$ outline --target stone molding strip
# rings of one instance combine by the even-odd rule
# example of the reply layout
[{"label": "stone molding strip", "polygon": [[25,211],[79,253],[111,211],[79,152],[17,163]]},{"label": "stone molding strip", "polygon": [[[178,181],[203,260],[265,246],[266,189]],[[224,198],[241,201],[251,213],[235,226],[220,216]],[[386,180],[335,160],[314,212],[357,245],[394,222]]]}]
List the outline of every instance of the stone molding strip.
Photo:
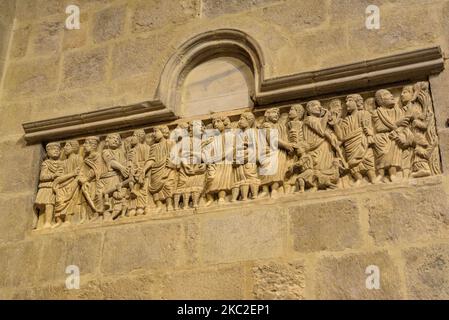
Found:
[{"label": "stone molding strip", "polygon": [[23,127],[26,134],[24,137],[27,143],[34,143],[62,138],[66,138],[81,135],[96,134],[108,132],[111,128],[120,129],[141,125],[173,120],[177,117],[159,101],[148,101],[133,105],[113,107],[91,112],[82,113],[74,115],[66,116],[33,122],[24,123]]},{"label": "stone molding strip", "polygon": [[[336,94],[347,90],[362,89],[403,81],[411,81],[421,79],[440,72],[444,69],[444,60],[440,46],[432,47],[355,63],[309,72],[300,73],[283,77],[268,79],[260,79],[259,85],[257,85],[254,99],[256,107],[295,99],[306,98],[332,93]],[[155,100],[127,106],[117,106],[96,111],[32,122],[24,123],[25,139],[28,144],[54,140],[63,139],[79,135],[96,134],[104,133],[114,128],[114,130],[173,120],[177,118],[172,108],[167,106],[160,100]],[[254,70],[256,75],[263,76],[263,62],[260,70]]]}]

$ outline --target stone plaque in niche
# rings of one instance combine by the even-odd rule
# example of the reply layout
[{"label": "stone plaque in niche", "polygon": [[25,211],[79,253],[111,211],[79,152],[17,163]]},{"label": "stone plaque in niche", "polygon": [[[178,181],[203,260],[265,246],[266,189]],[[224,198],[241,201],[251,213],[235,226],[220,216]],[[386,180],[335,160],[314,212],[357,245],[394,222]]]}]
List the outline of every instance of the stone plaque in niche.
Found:
[{"label": "stone plaque in niche", "polygon": [[45,147],[47,155],[41,166],[38,192],[35,201],[37,229],[128,219],[139,216],[164,217],[180,210],[196,210],[201,207],[225,205],[234,202],[297,195],[298,200],[303,192],[314,192],[332,189],[348,189],[370,184],[385,184],[440,174],[440,160],[433,108],[428,82],[420,82],[399,88],[389,88],[361,94],[353,94],[321,101],[315,100],[263,110],[243,111],[239,114],[230,116],[219,113],[189,121],[180,120],[171,124],[125,132],[48,143]]}]

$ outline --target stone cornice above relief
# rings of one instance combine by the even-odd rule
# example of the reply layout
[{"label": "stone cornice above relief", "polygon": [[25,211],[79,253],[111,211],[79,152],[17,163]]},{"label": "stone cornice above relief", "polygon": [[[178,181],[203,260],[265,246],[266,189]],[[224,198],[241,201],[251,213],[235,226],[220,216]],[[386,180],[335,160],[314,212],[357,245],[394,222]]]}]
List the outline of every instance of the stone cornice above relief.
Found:
[{"label": "stone cornice above relief", "polygon": [[45,141],[52,139],[66,138],[78,135],[95,134],[100,134],[111,130],[111,128],[120,129],[165,121],[173,120],[177,117],[159,101],[148,101],[137,104],[126,106],[120,106],[108,108],[96,111],[38,121],[34,122],[24,123],[23,127],[26,133],[25,140],[30,143]]},{"label": "stone cornice above relief", "polygon": [[[256,107],[296,99],[307,98],[331,93],[336,94],[350,90],[363,89],[405,81],[412,81],[422,79],[430,75],[441,72],[444,68],[444,60],[440,46],[432,47],[355,63],[311,72],[300,73],[272,79],[260,79],[254,98]],[[109,131],[133,127],[141,125],[170,121],[177,118],[172,109],[167,107],[162,101],[156,100],[127,106],[118,106],[90,112],[39,121],[24,123],[25,139],[28,143],[34,143],[62,139],[79,135],[94,134],[101,134]],[[257,74],[263,78],[264,71],[260,70]]]},{"label": "stone cornice above relief", "polygon": [[441,72],[444,68],[444,61],[441,49],[438,46],[370,60],[320,70],[312,72],[301,73],[267,80],[262,82],[260,92],[256,98],[257,104],[262,105],[280,101],[317,96],[330,93],[338,93],[343,91],[368,88],[383,84],[387,84],[402,81],[412,81],[433,74]]}]

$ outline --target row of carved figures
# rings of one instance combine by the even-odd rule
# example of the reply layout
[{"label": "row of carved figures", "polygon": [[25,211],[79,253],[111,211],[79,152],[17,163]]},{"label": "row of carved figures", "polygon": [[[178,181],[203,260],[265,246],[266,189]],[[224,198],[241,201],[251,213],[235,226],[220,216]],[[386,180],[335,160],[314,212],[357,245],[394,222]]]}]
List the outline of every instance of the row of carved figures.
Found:
[{"label": "row of carved figures", "polygon": [[[381,89],[365,100],[360,94],[347,95],[344,102],[333,98],[325,109],[318,100],[292,105],[287,114],[282,114],[279,108],[269,108],[259,119],[251,112],[243,112],[237,122],[232,122],[228,116],[213,115],[207,127],[200,121],[181,123],[173,131],[164,125],[155,127],[147,134],[143,129],[135,130],[132,135],[124,139],[117,133],[108,134],[103,140],[96,136],[86,137],[81,147],[78,140],[46,144],[47,159],[41,165],[39,188],[35,202],[37,228],[54,227],[71,223],[82,223],[95,220],[106,220],[159,213],[163,210],[176,210],[267,197],[276,197],[280,194],[350,187],[362,184],[394,182],[401,179],[422,177],[440,173],[438,143],[431,99],[427,81],[404,87],[400,96],[396,98],[389,90]],[[214,134],[204,138],[204,132],[211,128]],[[173,135],[176,130],[188,134]],[[201,137],[195,148],[195,136]]]}]

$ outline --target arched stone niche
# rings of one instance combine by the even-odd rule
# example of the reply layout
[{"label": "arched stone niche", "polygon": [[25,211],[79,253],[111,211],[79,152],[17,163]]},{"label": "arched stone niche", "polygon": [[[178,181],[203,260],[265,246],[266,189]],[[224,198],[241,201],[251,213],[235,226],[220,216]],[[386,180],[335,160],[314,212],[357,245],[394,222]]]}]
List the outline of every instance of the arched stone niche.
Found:
[{"label": "arched stone niche", "polygon": [[263,57],[262,52],[254,39],[241,31],[230,29],[220,29],[201,34],[185,42],[168,61],[162,73],[157,95],[159,99],[164,105],[178,116],[185,117],[206,114],[213,112],[232,110],[247,107],[252,107],[255,94],[258,90],[262,76]]},{"label": "arched stone niche", "polygon": [[253,89],[254,85],[253,73],[246,63],[234,57],[219,57],[210,60],[199,65],[192,69],[185,79],[181,87],[181,98],[179,107],[177,110],[177,115],[183,117],[187,117],[207,114],[208,113],[232,110],[243,108],[252,107],[254,102],[251,99],[254,93]]}]

